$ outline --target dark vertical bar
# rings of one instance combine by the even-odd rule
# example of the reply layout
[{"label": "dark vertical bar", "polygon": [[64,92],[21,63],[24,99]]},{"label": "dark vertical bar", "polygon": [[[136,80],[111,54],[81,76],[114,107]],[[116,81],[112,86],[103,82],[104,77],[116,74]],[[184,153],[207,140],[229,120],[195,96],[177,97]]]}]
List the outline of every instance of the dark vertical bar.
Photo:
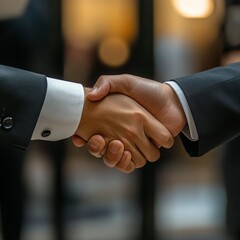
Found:
[{"label": "dark vertical bar", "polygon": [[139,69],[145,77],[153,78],[154,76],[154,55],[153,50],[154,46],[153,43],[154,29],[153,10],[154,0],[139,0],[139,38],[138,42],[139,46],[139,52],[141,61],[139,64],[141,68]]},{"label": "dark vertical bar", "polygon": [[[145,77],[153,79],[154,75],[154,62],[153,43],[154,29],[153,12],[153,8],[154,0],[139,0],[139,19],[140,23],[139,42],[139,52],[141,61],[139,64],[140,70],[139,74]],[[154,214],[155,200],[155,170],[153,164],[145,166],[140,173],[140,202],[142,213],[142,226],[141,228],[140,239],[145,240],[152,240],[156,239],[155,232],[155,218]]]},{"label": "dark vertical bar", "polygon": [[49,50],[48,48],[49,53],[48,55],[51,59],[50,64],[51,62],[51,68],[50,70],[51,76],[62,78],[63,78],[63,72],[64,52],[64,45],[62,35],[62,0],[50,0],[49,3],[51,15],[50,18],[50,22],[49,43]]},{"label": "dark vertical bar", "polygon": [[66,150],[64,141],[58,141],[60,142],[53,143],[48,146],[52,149],[50,149],[50,153],[53,160],[54,168],[54,188],[53,193],[54,191],[53,198],[53,217],[54,235],[56,240],[64,240],[66,235],[65,232],[64,210],[65,200],[64,202],[65,196],[64,192],[63,173],[63,166]]}]

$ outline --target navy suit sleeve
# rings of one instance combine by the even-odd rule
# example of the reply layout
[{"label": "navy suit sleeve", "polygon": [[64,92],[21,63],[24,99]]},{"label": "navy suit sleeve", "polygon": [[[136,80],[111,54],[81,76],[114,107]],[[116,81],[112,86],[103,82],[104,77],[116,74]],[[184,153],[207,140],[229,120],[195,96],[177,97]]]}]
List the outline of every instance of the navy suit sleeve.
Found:
[{"label": "navy suit sleeve", "polygon": [[215,68],[209,70],[173,80],[177,82],[183,91],[185,95],[193,116],[199,136],[199,141],[195,142],[189,141],[185,136],[181,135],[183,143],[186,149],[191,156],[199,156],[221,144],[227,142],[240,135],[240,63],[235,63],[227,66]]},{"label": "navy suit sleeve", "polygon": [[0,65],[0,135],[0,141],[4,143],[25,149],[29,143],[41,110],[45,97],[47,86],[47,81],[45,76],[38,74],[18,69]]}]

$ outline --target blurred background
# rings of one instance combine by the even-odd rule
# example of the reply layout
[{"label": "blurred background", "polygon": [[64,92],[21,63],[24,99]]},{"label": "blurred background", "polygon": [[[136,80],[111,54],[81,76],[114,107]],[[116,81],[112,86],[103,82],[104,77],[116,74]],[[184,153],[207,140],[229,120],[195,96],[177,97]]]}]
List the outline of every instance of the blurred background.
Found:
[{"label": "blurred background", "polygon": [[[91,157],[85,149],[78,149],[71,144],[71,139],[54,143],[33,141],[26,153],[0,146],[1,154],[0,183],[1,216],[0,239],[9,240],[166,240],[240,240],[240,157],[239,153],[240,139],[236,139],[231,142],[212,151],[200,158],[189,158],[178,138],[172,150],[162,150],[160,160],[130,174],[124,174],[106,167],[101,160]],[[92,86],[101,74],[131,73],[163,82],[167,80],[240,60],[240,0],[43,0],[0,0],[0,63],[41,73],[53,77],[81,83],[85,86]]]}]

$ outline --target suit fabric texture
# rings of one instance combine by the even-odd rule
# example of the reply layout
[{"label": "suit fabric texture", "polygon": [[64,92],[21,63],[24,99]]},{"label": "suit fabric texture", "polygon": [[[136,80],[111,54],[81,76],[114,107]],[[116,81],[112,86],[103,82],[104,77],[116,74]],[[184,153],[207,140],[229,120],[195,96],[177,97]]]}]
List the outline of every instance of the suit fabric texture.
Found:
[{"label": "suit fabric texture", "polygon": [[181,138],[186,149],[191,156],[200,156],[219,145],[229,141],[239,136],[240,134],[240,62],[226,66],[214,68],[209,70],[172,80],[179,84],[185,95],[195,122],[199,138],[199,140],[195,142],[191,141],[181,133]]},{"label": "suit fabric texture", "polygon": [[47,86],[47,81],[46,76],[31,72],[1,65],[0,66],[0,135],[0,141],[9,145],[10,145],[25,149],[28,146],[37,121],[45,98]]}]

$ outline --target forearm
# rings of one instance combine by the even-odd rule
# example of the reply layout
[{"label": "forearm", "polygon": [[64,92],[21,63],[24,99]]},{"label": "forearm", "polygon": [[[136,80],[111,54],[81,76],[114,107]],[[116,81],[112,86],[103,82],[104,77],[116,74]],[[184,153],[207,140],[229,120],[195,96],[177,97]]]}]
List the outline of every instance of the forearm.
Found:
[{"label": "forearm", "polygon": [[170,85],[179,101],[179,103],[181,106],[186,118],[186,124],[184,128],[183,128],[181,132],[188,138],[192,141],[197,141],[198,139],[198,135],[196,127],[191,110],[189,106],[186,98],[182,90],[178,84],[176,82],[172,81],[168,81],[164,83]]},{"label": "forearm", "polygon": [[[21,148],[26,148],[28,145],[40,111],[44,100],[47,86],[46,77],[42,75],[18,69],[0,65],[0,103],[1,119],[0,136],[1,142],[12,145],[17,146]],[[11,125],[7,130],[4,126],[3,121],[7,117],[11,117]]]},{"label": "forearm", "polygon": [[175,80],[179,85],[183,91],[192,113],[198,134],[199,140],[198,142],[194,143],[183,137],[184,143],[189,153],[194,156],[202,155],[215,147],[236,137],[240,134],[240,128],[239,124],[240,118],[240,62],[223,67],[215,68],[188,76],[176,79]]},{"label": "forearm", "polygon": [[5,143],[23,148],[27,147],[31,139],[33,140],[40,139],[38,140],[57,141],[72,136],[77,129],[81,117],[84,99],[83,85],[75,83],[48,78],[46,76],[27,71],[0,65],[0,109],[1,113],[0,120],[0,140]]}]

